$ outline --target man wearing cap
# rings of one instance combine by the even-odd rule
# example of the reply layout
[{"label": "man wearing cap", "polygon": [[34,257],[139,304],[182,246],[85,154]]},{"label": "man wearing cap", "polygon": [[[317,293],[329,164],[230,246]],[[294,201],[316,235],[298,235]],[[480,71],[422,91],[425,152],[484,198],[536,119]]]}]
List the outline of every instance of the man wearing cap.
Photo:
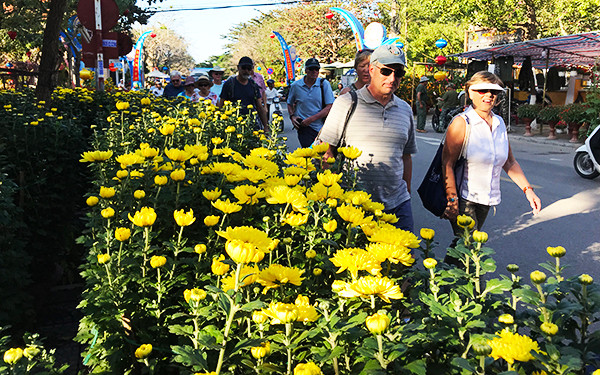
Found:
[{"label": "man wearing cap", "polygon": [[416,95],[417,117],[417,132],[424,133],[428,132],[425,129],[427,109],[427,102],[428,98],[427,89],[427,82],[430,80],[425,76],[420,77],[420,82],[416,89]]},{"label": "man wearing cap", "polygon": [[288,111],[292,124],[297,130],[300,143],[302,147],[309,147],[314,141],[322,127],[324,119],[328,114],[335,99],[333,93],[331,86],[327,80],[318,77],[319,73],[320,65],[316,58],[311,58],[306,61],[305,66],[306,74],[303,79],[294,82],[290,87],[289,94],[287,100]]},{"label": "man wearing cap", "polygon": [[440,118],[440,124],[444,130],[448,125],[446,122],[446,118],[448,113],[460,105],[458,97],[458,93],[456,91],[453,82],[446,85],[447,91],[443,94],[440,100],[442,107]]},{"label": "man wearing cap", "polygon": [[178,71],[172,71],[170,75],[170,83],[165,86],[163,94],[164,98],[174,98],[184,91],[184,88],[182,84],[181,75]]},{"label": "man wearing cap", "polygon": [[163,95],[164,89],[160,80],[158,78],[155,82],[155,86],[153,86],[149,91],[157,97],[159,97]]},{"label": "man wearing cap", "polygon": [[237,67],[238,71],[237,75],[230,78],[224,82],[218,105],[221,108],[226,100],[235,103],[240,100],[241,108],[240,113],[244,115],[250,113],[249,104],[257,111],[263,129],[268,132],[268,123],[265,108],[262,99],[260,88],[252,78],[254,68],[254,64],[251,58],[245,56],[240,59]]},{"label": "man wearing cap", "polygon": [[220,66],[216,66],[210,69],[208,73],[210,77],[212,80],[212,86],[210,89],[211,92],[215,93],[218,97],[222,91],[223,81],[224,69],[219,67]]},{"label": "man wearing cap", "polygon": [[[384,45],[376,49],[371,56],[369,71],[371,78],[371,83],[356,91],[357,105],[347,124],[343,143],[357,148],[363,152],[356,161],[359,168],[357,177],[361,187],[371,195],[372,200],[384,204],[386,213],[393,213],[399,219],[395,226],[409,231],[413,231],[413,221],[410,197],[412,169],[412,154],[417,152],[414,121],[410,105],[394,95],[405,73],[406,59],[403,51],[394,45]],[[331,144],[323,159],[333,157],[335,147],[340,145],[345,121],[352,104],[351,94],[343,94],[335,101],[321,131],[318,141]]]}]

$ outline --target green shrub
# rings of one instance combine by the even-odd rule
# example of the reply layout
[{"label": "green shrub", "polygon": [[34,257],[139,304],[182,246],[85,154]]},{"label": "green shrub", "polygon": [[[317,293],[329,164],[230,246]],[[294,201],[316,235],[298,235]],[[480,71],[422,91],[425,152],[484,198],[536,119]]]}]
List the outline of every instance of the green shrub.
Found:
[{"label": "green shrub", "polygon": [[522,104],[524,105],[520,105],[517,109],[517,114],[519,118],[524,119],[535,119],[539,113],[541,109],[541,105],[537,104]]}]

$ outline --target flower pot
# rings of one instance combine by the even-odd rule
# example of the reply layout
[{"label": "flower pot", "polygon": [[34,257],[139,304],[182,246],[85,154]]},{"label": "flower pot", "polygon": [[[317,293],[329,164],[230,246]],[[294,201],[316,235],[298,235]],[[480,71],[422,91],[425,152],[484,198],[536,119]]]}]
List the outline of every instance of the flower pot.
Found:
[{"label": "flower pot", "polygon": [[534,120],[530,118],[524,118],[521,120],[523,120],[525,124],[525,129],[526,131],[524,135],[529,137],[534,135],[531,132],[531,122]]},{"label": "flower pot", "polygon": [[569,123],[569,132],[571,135],[571,139],[568,141],[571,143],[578,143],[579,141],[578,136],[579,128],[583,125],[580,123],[570,122],[572,123]]}]

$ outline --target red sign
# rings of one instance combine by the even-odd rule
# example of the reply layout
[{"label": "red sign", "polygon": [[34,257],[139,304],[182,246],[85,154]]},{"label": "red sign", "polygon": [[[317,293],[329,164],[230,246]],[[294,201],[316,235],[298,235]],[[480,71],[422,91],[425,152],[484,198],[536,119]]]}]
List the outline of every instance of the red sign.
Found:
[{"label": "red sign", "polygon": [[[86,28],[93,31],[96,30],[95,15],[95,0],[79,0],[77,8],[77,14],[80,21]],[[101,8],[102,30],[109,30],[116,25],[119,17],[119,10],[115,0],[101,0]]]},{"label": "red sign", "polygon": [[[104,57],[104,61],[108,66],[110,59],[118,59],[119,56],[123,56],[127,54],[131,51],[133,44],[130,37],[123,33],[111,32],[103,32],[102,45]],[[82,60],[86,66],[91,67],[95,66],[97,50],[97,37],[95,32],[89,44],[82,39]]]}]

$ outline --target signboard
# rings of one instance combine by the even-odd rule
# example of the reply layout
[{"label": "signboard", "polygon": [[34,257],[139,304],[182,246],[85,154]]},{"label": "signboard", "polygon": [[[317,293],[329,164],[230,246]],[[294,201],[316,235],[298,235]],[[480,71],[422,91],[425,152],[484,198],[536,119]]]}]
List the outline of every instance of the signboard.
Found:
[{"label": "signboard", "polygon": [[520,42],[524,40],[523,35],[523,31],[519,29],[506,32],[500,32],[494,29],[480,29],[482,30],[467,31],[467,42],[466,51],[472,51],[510,43]]}]

